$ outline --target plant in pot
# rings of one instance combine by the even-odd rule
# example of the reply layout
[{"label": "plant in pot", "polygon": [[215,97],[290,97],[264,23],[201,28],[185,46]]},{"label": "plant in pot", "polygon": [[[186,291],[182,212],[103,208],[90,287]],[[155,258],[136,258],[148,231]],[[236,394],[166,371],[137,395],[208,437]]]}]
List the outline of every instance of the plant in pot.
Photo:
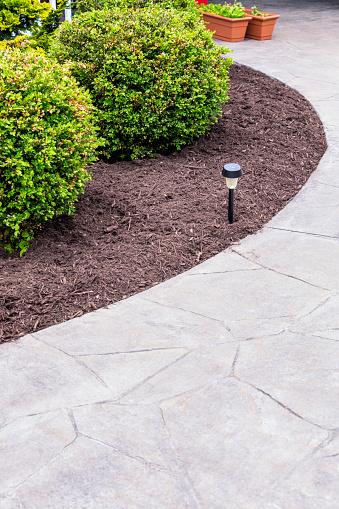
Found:
[{"label": "plant in pot", "polygon": [[251,16],[253,18],[249,21],[246,33],[246,38],[250,38],[258,40],[268,40],[272,38],[272,36],[276,20],[281,16],[265,12],[259,11],[257,7],[254,6],[250,9],[245,9],[246,14]]},{"label": "plant in pot", "polygon": [[207,0],[195,0],[199,6],[203,5],[207,5]]},{"label": "plant in pot", "polygon": [[249,21],[251,20],[251,16],[246,14],[241,2],[234,2],[234,5],[225,3],[224,5],[216,4],[209,4],[202,7],[203,13],[203,19],[207,28],[213,32],[215,38],[231,42],[243,41]]}]

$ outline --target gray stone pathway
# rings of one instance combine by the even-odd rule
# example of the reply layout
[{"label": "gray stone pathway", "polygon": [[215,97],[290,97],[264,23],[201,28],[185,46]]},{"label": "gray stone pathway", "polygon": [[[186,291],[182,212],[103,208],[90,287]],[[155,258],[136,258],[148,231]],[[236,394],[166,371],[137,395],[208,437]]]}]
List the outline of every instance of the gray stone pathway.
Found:
[{"label": "gray stone pathway", "polygon": [[319,166],[297,197],[257,234],[182,275],[124,301],[0,347],[0,509],[175,509],[190,508],[225,509],[337,509],[339,505],[339,103],[339,6],[337,1],[261,0],[260,8],[281,14],[272,40],[264,42],[249,40],[232,45],[234,60],[268,73],[300,91],[313,103],[325,126],[329,147]]}]

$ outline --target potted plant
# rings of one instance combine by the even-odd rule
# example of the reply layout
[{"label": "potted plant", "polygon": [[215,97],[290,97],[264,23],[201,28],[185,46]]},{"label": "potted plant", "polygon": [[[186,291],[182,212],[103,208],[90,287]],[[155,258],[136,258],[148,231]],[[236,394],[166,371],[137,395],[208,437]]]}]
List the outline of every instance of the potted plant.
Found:
[{"label": "potted plant", "polygon": [[235,2],[233,5],[225,3],[224,5],[216,4],[209,4],[202,7],[203,19],[207,28],[213,32],[215,38],[231,42],[243,41],[245,36],[246,31],[248,24],[251,19],[251,15],[246,15],[244,8],[240,2]]},{"label": "potted plant", "polygon": [[250,9],[245,9],[246,14],[252,17],[248,24],[245,37],[258,40],[268,40],[272,38],[273,31],[276,20],[281,16],[275,14],[259,11],[255,5]]}]

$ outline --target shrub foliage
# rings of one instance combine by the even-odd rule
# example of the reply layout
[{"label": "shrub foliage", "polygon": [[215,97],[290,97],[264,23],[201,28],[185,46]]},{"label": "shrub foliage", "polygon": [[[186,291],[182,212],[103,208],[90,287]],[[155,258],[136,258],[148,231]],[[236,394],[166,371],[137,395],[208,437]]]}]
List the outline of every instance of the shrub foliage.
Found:
[{"label": "shrub foliage", "polygon": [[[63,14],[66,4],[66,0],[61,0],[58,4],[57,9],[52,9],[50,4],[46,2],[41,3],[37,0],[0,0],[0,41],[8,41],[18,37],[28,39],[34,42],[36,47],[48,48],[52,34],[57,29],[60,24],[60,15]],[[7,46],[0,42],[0,48]]]},{"label": "shrub foliage", "polygon": [[[196,12],[180,11],[153,6],[146,9],[133,9],[113,8],[109,10],[86,12],[76,17],[72,24],[64,23],[60,28],[51,50],[60,62],[72,61],[72,72],[78,82],[90,91],[94,104],[99,109],[98,119],[102,137],[107,140],[104,155],[114,158],[134,158],[149,157],[160,151],[180,148],[202,134],[217,120],[221,113],[221,104],[227,101],[229,59],[221,58],[222,49],[217,47]],[[223,53],[230,51],[223,47]]]},{"label": "shrub foliage", "polygon": [[199,17],[199,8],[198,3],[194,0],[77,0],[77,7],[80,12],[84,12],[94,10],[111,9],[117,7],[124,8],[149,8],[155,5],[159,5],[163,8],[168,9],[178,9],[191,11]]},{"label": "shrub foliage", "polygon": [[67,67],[48,60],[42,55],[32,51],[22,51],[15,49],[0,52],[0,245],[10,252],[17,248],[21,248],[21,254],[27,249],[29,242],[46,221],[61,213],[74,211],[73,203],[84,188],[84,183],[91,178],[84,167],[94,160],[95,149],[98,145],[93,118],[93,109],[88,92],[79,88]]}]

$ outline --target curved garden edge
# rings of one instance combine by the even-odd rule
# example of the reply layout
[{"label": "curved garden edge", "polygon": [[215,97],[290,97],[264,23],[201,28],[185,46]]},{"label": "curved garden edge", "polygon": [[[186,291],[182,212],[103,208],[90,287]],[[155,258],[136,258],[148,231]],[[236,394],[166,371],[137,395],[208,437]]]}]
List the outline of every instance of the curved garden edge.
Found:
[{"label": "curved garden edge", "polygon": [[[245,67],[233,66],[230,96],[222,118],[208,133],[175,155],[158,155],[155,159],[109,164],[99,162],[92,166],[93,180],[79,201],[74,217],[60,217],[49,224],[22,259],[1,252],[0,258],[2,295],[1,341],[7,341],[113,303],[172,277],[209,258],[257,230],[283,208],[303,185],[317,165],[326,147],[322,124],[310,104],[295,91],[261,73]],[[226,221],[227,194],[220,170],[225,162],[239,162],[245,171],[236,191],[235,223],[231,226]]]}]

